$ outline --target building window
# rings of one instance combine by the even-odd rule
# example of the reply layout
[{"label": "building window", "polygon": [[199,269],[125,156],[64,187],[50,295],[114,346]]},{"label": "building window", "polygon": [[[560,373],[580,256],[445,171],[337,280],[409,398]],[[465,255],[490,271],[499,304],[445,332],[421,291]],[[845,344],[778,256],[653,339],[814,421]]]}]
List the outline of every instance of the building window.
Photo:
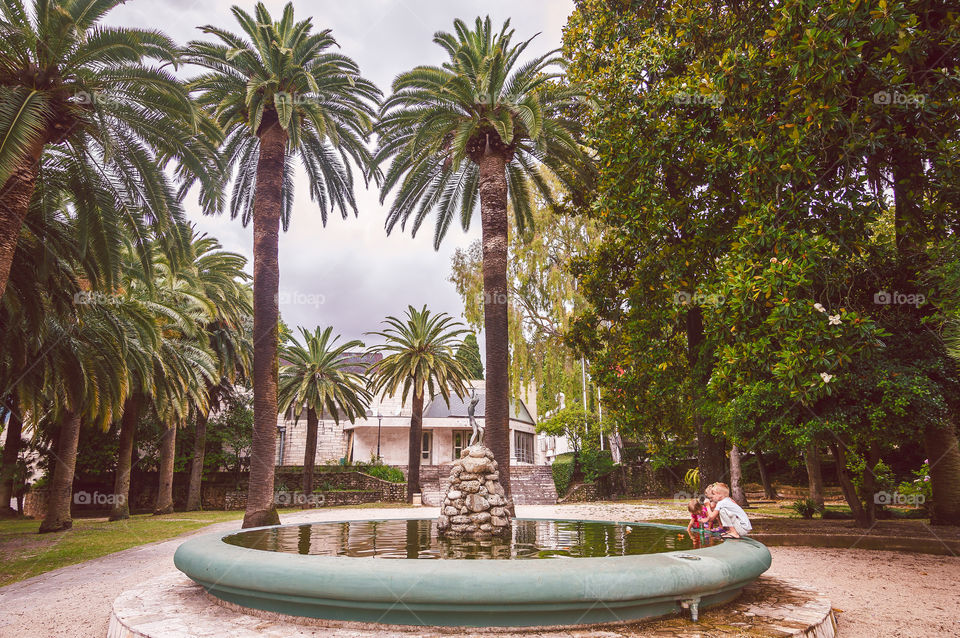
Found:
[{"label": "building window", "polygon": [[432,431],[424,431],[422,435],[421,462],[429,465],[431,461],[432,439]]},{"label": "building window", "polygon": [[517,462],[534,463],[534,434],[526,432],[514,431],[514,448],[515,458]]},{"label": "building window", "polygon": [[454,430],[452,434],[453,446],[453,460],[459,459],[463,450],[468,447],[469,441],[472,434],[472,430]]}]

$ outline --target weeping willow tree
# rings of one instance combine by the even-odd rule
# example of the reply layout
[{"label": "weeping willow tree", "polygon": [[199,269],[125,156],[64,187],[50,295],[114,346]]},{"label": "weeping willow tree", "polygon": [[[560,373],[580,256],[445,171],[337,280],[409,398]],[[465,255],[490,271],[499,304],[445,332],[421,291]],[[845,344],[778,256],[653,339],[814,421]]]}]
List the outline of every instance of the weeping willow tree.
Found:
[{"label": "weeping willow tree", "polygon": [[[576,289],[575,278],[570,269],[571,260],[586,251],[601,236],[597,222],[575,214],[569,202],[551,206],[541,201],[532,206],[532,231],[517,233],[511,217],[508,269],[509,363],[511,396],[528,396],[530,391],[536,391],[537,410],[542,415],[559,407],[558,398],[560,392],[567,396],[567,403],[580,401],[582,394],[582,365],[580,356],[562,341],[573,315],[586,304]],[[468,324],[477,329],[483,326],[483,300],[482,245],[476,240],[466,249],[457,249],[452,259],[450,279],[464,303],[464,316]]]}]

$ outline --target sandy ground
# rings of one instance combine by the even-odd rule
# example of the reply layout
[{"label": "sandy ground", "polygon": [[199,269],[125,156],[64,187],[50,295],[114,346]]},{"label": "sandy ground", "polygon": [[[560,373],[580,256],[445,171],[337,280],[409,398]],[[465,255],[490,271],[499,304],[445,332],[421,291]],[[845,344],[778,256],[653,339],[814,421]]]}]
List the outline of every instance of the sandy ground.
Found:
[{"label": "sandy ground", "polygon": [[[795,578],[808,582],[832,599],[834,607],[844,612],[839,615],[840,635],[845,638],[960,636],[956,574],[960,572],[960,558],[854,549],[849,550],[783,547],[773,547],[770,575]],[[22,638],[36,636],[91,638],[105,636],[112,601],[123,591],[144,580],[174,569],[172,555],[183,538],[142,546],[38,576],[0,589],[0,638]],[[634,521],[675,516],[675,510],[656,506],[590,503],[558,506],[517,506],[518,517],[553,517]],[[283,523],[372,518],[405,518],[411,509],[314,510],[282,516]],[[213,524],[199,533],[232,529],[237,522]],[[433,508],[416,508],[416,516],[430,515]]]}]

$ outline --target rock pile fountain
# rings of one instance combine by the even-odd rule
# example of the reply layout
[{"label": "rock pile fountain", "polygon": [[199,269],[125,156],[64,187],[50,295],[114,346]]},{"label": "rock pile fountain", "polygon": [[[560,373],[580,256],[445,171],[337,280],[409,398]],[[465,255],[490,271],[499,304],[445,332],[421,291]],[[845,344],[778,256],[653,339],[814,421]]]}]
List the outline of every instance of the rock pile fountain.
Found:
[{"label": "rock pile fountain", "polygon": [[478,538],[509,535],[513,508],[513,503],[504,496],[504,490],[499,481],[498,465],[491,450],[480,444],[474,444],[463,450],[460,458],[453,464],[449,489],[443,501],[442,510],[437,522],[438,535],[442,537],[467,536]]}]

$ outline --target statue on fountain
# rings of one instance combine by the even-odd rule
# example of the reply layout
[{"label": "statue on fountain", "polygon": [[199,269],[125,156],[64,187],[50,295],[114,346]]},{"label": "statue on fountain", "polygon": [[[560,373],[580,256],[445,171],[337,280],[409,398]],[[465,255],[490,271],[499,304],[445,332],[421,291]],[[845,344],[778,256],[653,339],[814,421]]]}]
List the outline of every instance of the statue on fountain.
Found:
[{"label": "statue on fountain", "polygon": [[468,446],[473,446],[474,444],[483,445],[484,429],[484,425],[479,425],[475,417],[475,413],[476,407],[479,402],[479,396],[473,388],[470,393],[472,397],[467,410],[472,433]]}]

